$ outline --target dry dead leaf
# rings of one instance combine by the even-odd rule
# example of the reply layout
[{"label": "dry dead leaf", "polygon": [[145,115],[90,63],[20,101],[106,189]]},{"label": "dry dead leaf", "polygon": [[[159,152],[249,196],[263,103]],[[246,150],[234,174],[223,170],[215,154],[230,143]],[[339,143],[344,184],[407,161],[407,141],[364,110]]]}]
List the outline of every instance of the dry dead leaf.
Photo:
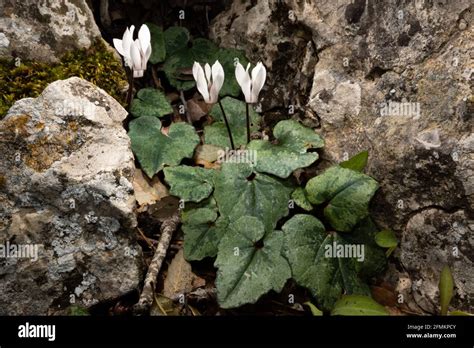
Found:
[{"label": "dry dead leaf", "polygon": [[201,165],[208,169],[218,168],[221,166],[217,163],[215,163],[219,157],[219,153],[218,153],[221,148],[213,145],[203,144],[205,145],[200,145],[196,148],[194,160],[197,165]]},{"label": "dry dead leaf", "polygon": [[175,303],[170,299],[164,296],[159,294],[155,294],[155,299],[152,306],[150,310],[150,316],[177,316],[181,315],[181,306]]},{"label": "dry dead leaf", "polygon": [[168,268],[168,272],[164,284],[163,291],[163,295],[169,298],[174,300],[194,290],[196,282],[196,278],[199,278],[192,271],[191,265],[185,260],[182,248],[176,255]]},{"label": "dry dead leaf", "polygon": [[187,101],[187,111],[192,121],[197,121],[202,117],[208,114],[210,110],[210,105],[205,103],[204,101],[200,101],[196,99],[191,99]]},{"label": "dry dead leaf", "polygon": [[140,206],[150,205],[164,198],[165,197],[169,196],[168,190],[165,185],[161,183],[159,179],[155,176],[151,181],[140,169],[136,169],[134,174],[133,187],[135,192],[135,196],[137,201]]},{"label": "dry dead leaf", "polygon": [[397,295],[392,289],[382,286],[372,286],[371,289],[372,296],[376,302],[377,302],[385,306],[392,307],[396,307],[398,304],[397,299]]}]

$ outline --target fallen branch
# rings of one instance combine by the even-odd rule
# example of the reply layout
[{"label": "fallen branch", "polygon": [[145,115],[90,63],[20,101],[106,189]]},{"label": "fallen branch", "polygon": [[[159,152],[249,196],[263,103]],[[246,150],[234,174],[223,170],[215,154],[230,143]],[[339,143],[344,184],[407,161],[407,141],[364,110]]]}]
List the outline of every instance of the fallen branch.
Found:
[{"label": "fallen branch", "polygon": [[179,216],[179,212],[176,213],[164,220],[160,228],[161,234],[156,250],[147,272],[142,292],[139,301],[134,307],[134,311],[139,314],[149,313],[148,312],[153,302],[154,290],[156,280],[167,252],[171,240],[174,233],[178,227],[180,221]]}]

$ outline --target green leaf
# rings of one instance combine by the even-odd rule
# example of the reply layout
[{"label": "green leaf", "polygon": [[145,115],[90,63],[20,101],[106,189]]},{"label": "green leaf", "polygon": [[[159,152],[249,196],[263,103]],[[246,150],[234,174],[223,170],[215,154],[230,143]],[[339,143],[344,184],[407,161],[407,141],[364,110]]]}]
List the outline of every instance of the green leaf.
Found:
[{"label": "green leaf", "polygon": [[255,173],[253,169],[249,164],[241,163],[237,164],[231,163],[224,163],[220,171],[215,179],[215,187],[214,194],[220,213],[232,222],[245,215],[257,217],[264,225],[267,231],[271,231],[275,227],[278,220],[288,214],[288,203],[292,189],[288,184],[278,179],[262,173]]},{"label": "green leaf", "polygon": [[398,245],[398,241],[393,231],[387,229],[379,232],[375,235],[375,242],[381,247],[386,248],[390,248],[395,247]]},{"label": "green leaf", "polygon": [[195,61],[202,63],[212,60],[218,50],[217,46],[209,40],[199,38],[193,41],[192,47],[185,47],[176,51],[166,59],[164,66],[164,70],[171,85],[180,90],[189,90],[195,86],[195,82],[193,76],[190,74],[183,74],[184,70],[190,72]]},{"label": "green leaf", "polygon": [[318,309],[315,305],[308,301],[303,304],[307,305],[309,307],[313,316],[323,316],[323,312]]},{"label": "green leaf", "polygon": [[171,125],[167,136],[161,133],[161,124],[160,120],[154,117],[143,116],[131,121],[129,125],[129,130],[128,134],[131,140],[132,149],[139,161],[143,170],[150,178],[159,171],[166,165],[173,166],[179,164],[183,158],[188,158],[193,156],[194,149],[199,142],[199,138],[194,129],[191,125],[184,123],[175,123]]},{"label": "green leaf", "polygon": [[296,188],[291,197],[298,206],[307,211],[311,211],[313,208],[307,197],[306,192],[303,188],[299,187],[297,188]]},{"label": "green leaf", "polygon": [[206,257],[213,257],[217,255],[218,247],[220,241],[222,237],[226,232],[228,224],[227,219],[218,216],[216,210],[208,208],[198,208],[187,212],[183,212],[182,217],[182,229],[184,233],[184,253],[185,257],[188,261],[201,260]]},{"label": "green leaf", "polygon": [[309,289],[315,297],[320,307],[329,310],[340,297],[343,291],[350,294],[370,294],[368,287],[358,276],[356,268],[356,257],[343,257],[351,255],[337,255],[337,248],[345,248],[346,241],[335,233],[327,233],[322,223],[316,218],[310,215],[302,214],[296,214],[281,227],[285,234],[285,254],[290,264],[292,271],[292,276],[298,284]]},{"label": "green leaf", "polygon": [[172,107],[162,92],[156,89],[152,88],[143,88],[137,93],[137,97],[132,101],[130,111],[133,116],[136,117],[148,116],[161,117],[165,115],[173,113]]},{"label": "green leaf", "polygon": [[367,217],[360,222],[358,224],[350,234],[344,234],[344,238],[347,243],[356,244],[364,244],[364,255],[365,253],[364,262],[356,262],[356,269],[360,277],[364,279],[368,279],[381,273],[385,269],[387,262],[384,250],[376,244],[375,237],[379,230],[371,218]]},{"label": "green leaf", "polygon": [[[226,97],[221,101],[230,126],[235,146],[238,147],[247,144],[246,115],[246,106],[245,102],[230,97]],[[211,110],[210,113],[214,120],[212,124],[205,127],[204,131],[205,139],[205,143],[215,145],[224,148],[231,148],[228,134],[220,108],[218,104],[215,104]],[[249,112],[251,123],[250,127],[251,132],[256,131],[260,128],[261,118],[250,106]]]},{"label": "green leaf", "polygon": [[349,169],[347,169],[336,166],[328,169],[324,173],[309,180],[306,187],[306,191],[310,202],[316,205],[325,203],[324,214],[333,228],[338,231],[349,232],[360,221],[369,214],[368,207],[371,199],[378,187],[377,181],[366,175]]},{"label": "green leaf", "polygon": [[334,309],[332,310],[331,315],[336,316],[336,315],[347,316],[388,316],[389,314],[387,310],[381,305],[368,296],[354,295],[346,295],[341,298],[335,305]]},{"label": "green leaf", "polygon": [[240,306],[246,303],[255,303],[260,296],[272,290],[280,293],[286,281],[291,276],[289,264],[282,255],[283,238],[280,231],[273,231],[265,234],[265,227],[257,218],[250,216],[243,216],[229,225],[229,230],[221,240],[215,265],[218,269],[216,282],[218,302],[222,308],[231,308]]},{"label": "green leaf", "polygon": [[441,273],[439,284],[439,291],[441,311],[441,315],[447,315],[449,305],[453,296],[454,287],[454,283],[452,275],[449,266],[445,265]]},{"label": "green leaf", "polygon": [[182,166],[178,166],[174,167],[168,167],[164,169],[165,179],[170,186],[170,193],[186,202],[192,201],[193,202],[199,202],[208,197],[213,192],[213,179],[215,172],[214,170],[206,169],[200,167]]},{"label": "green leaf", "polygon": [[340,167],[362,172],[366,166],[368,159],[368,151],[362,151],[348,160],[340,163],[339,165]]},{"label": "green leaf", "polygon": [[168,28],[163,34],[167,57],[174,55],[178,51],[187,47],[190,35],[188,29],[182,27],[174,26]]},{"label": "green leaf", "polygon": [[243,51],[235,49],[229,48],[220,48],[215,54],[213,59],[206,61],[211,65],[216,61],[214,60],[219,60],[224,69],[225,77],[224,83],[220,92],[220,96],[229,96],[238,97],[241,92],[240,86],[239,86],[235,77],[235,60],[239,61],[245,68],[248,63],[248,61]]},{"label": "green leaf", "polygon": [[278,176],[282,178],[287,178],[295,169],[307,167],[316,161],[319,157],[316,152],[308,153],[306,150],[320,148],[324,146],[324,142],[320,136],[311,129],[304,126],[294,120],[283,120],[276,125],[273,131],[274,136],[277,142],[276,145],[265,140],[252,140],[248,146],[248,149],[257,151],[257,162],[256,167],[258,171],[264,172]]},{"label": "green leaf", "polygon": [[146,23],[150,30],[151,36],[151,42],[152,52],[149,60],[152,64],[156,64],[164,61],[166,57],[166,49],[164,35],[162,28],[152,23]]}]

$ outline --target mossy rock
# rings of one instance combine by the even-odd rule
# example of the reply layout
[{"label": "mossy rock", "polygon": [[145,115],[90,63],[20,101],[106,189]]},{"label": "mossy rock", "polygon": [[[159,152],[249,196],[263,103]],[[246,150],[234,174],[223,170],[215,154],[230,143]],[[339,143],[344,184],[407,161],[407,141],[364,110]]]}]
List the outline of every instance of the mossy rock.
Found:
[{"label": "mossy rock", "polygon": [[15,66],[15,60],[0,60],[0,119],[4,117],[11,106],[18,100],[29,97],[37,97],[49,83],[75,76],[85,79],[103,89],[123,105],[125,105],[123,90],[127,84],[126,74],[121,62],[116,59],[112,51],[108,49],[102,41],[97,41],[91,48],[72,51],[65,54],[58,64],[49,64],[23,60],[19,66]]}]

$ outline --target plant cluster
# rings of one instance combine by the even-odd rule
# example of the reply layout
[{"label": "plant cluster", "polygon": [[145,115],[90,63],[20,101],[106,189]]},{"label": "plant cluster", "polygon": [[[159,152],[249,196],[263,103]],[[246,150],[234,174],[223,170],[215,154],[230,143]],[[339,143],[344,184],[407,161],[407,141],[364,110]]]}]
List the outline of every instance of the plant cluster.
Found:
[{"label": "plant cluster", "polygon": [[[319,159],[317,151],[324,146],[324,141],[317,133],[294,120],[282,120],[273,128],[273,139],[251,139],[250,134],[260,128],[261,116],[248,105],[255,103],[266,79],[266,70],[259,62],[251,72],[240,64],[247,61],[240,51],[220,49],[206,39],[190,39],[187,30],[175,26],[164,31],[150,24],[152,51],[150,57],[151,63],[163,63],[163,69],[170,84],[179,90],[188,90],[196,85],[204,100],[212,105],[209,114],[213,121],[205,124],[201,137],[191,123],[172,123],[164,132],[160,119],[174,111],[163,92],[153,88],[142,88],[131,103],[130,110],[135,119],[130,122],[129,133],[133,150],[145,173],[150,177],[162,171],[172,193],[186,203],[182,213],[182,229],[184,233],[184,253],[187,260],[196,261],[215,256],[215,265],[218,270],[216,282],[218,300],[221,307],[230,308],[256,302],[262,295],[272,290],[279,292],[290,278],[311,291],[319,308],[329,312],[344,294],[371,296],[367,282],[385,267],[386,257],[384,247],[393,249],[397,242],[389,231],[380,232],[369,216],[369,202],[379,186],[375,180],[362,172],[367,162],[368,152],[363,152],[347,161],[331,167],[300,187],[292,173],[313,164]],[[231,158],[211,168],[181,164],[185,158],[192,158],[198,145],[211,145],[222,150],[230,148],[254,153],[253,161],[235,161]],[[188,80],[185,71],[192,66],[194,80]],[[247,103],[236,98],[240,93],[240,85]],[[356,249],[362,251],[362,255],[347,255]],[[197,61],[206,62],[203,68]]]}]

